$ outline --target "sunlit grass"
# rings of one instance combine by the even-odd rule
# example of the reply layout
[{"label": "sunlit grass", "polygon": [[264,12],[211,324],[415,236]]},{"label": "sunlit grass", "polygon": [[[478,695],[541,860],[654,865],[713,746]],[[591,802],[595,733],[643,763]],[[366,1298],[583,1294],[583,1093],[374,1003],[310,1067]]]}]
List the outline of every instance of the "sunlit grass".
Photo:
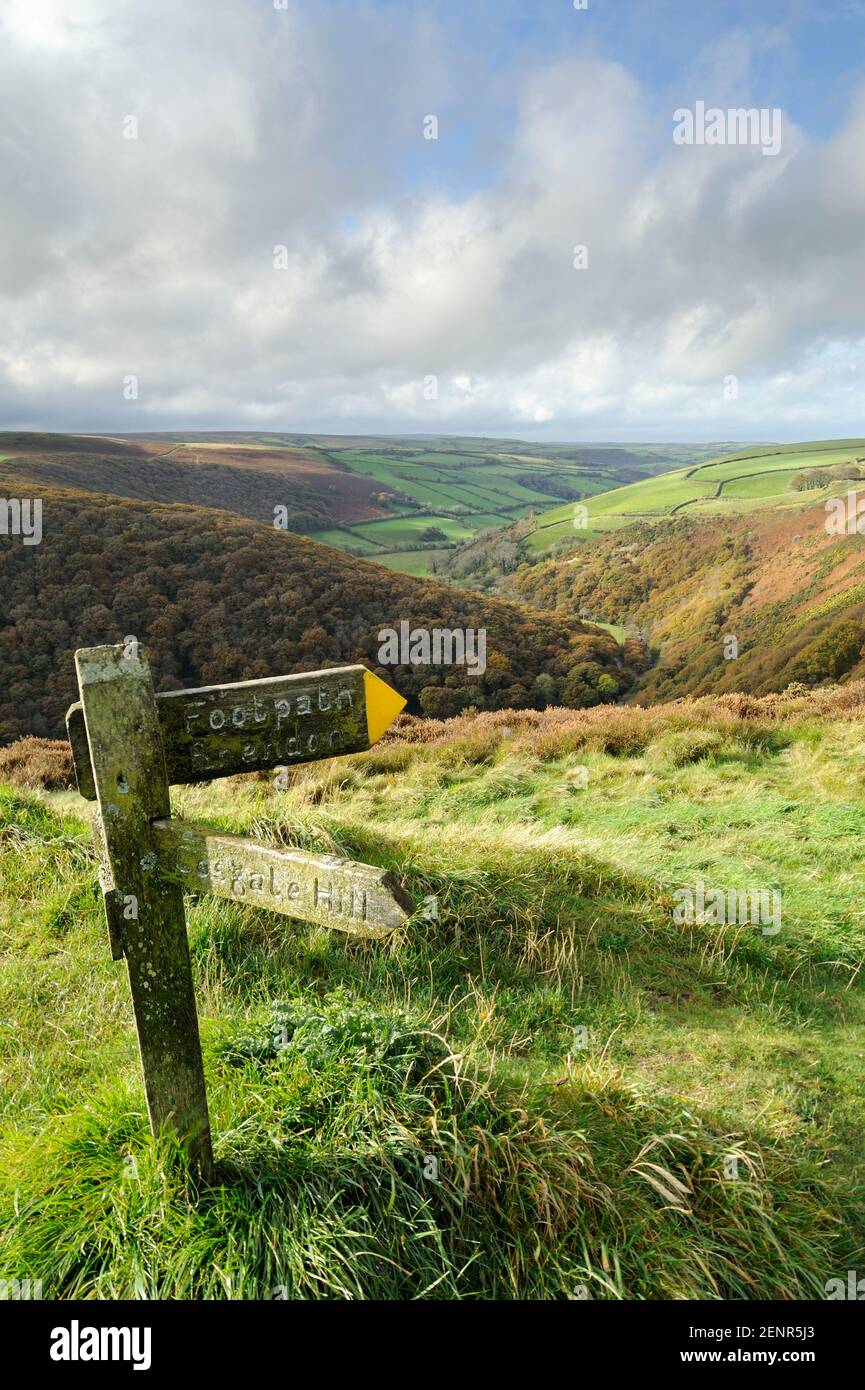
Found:
[{"label": "sunlit grass", "polygon": [[[191,1192],[176,1155],[148,1137],[125,969],[108,954],[83,803],[71,794],[2,794],[0,864],[4,876],[0,978],[3,1087],[0,1275],[42,1279],[47,1297],[570,1298],[735,1298],[821,1298],[826,1281],[863,1261],[863,883],[862,720],[807,716],[783,724],[707,717],[699,728],[672,709],[668,718],[587,719],[590,736],[529,721],[504,733],[489,719],[433,744],[385,744],[366,755],[298,770],[287,792],[260,778],[175,790],[174,813],[279,843],[324,848],[393,868],[426,912],[390,943],[368,943],[210,897],[186,903],[218,1172],[212,1191]],[[698,879],[724,887],[770,886],[783,894],[782,931],[770,937],[754,926],[677,925],[672,893]]]}]

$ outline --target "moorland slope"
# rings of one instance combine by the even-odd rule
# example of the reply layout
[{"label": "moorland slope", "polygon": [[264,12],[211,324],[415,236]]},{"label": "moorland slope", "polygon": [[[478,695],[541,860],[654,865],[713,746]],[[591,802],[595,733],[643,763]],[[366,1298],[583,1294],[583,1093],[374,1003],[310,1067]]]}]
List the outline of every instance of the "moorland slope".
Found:
[{"label": "moorland slope", "polygon": [[[75,697],[73,654],[77,647],[114,642],[132,634],[148,647],[158,690],[226,682],[362,661],[396,686],[415,710],[452,715],[470,704],[483,709],[567,701],[590,703],[613,698],[632,684],[644,656],[639,642],[622,649],[608,635],[567,616],[537,613],[527,605],[483,597],[445,584],[395,573],[297,535],[218,510],[182,504],[167,505],[69,488],[41,487],[43,540],[33,547],[7,535],[0,546],[0,744],[25,733],[56,737],[62,733],[64,710]],[[486,634],[485,669],[471,672],[468,665],[380,664],[380,632],[407,622],[412,628],[483,629]]]}]

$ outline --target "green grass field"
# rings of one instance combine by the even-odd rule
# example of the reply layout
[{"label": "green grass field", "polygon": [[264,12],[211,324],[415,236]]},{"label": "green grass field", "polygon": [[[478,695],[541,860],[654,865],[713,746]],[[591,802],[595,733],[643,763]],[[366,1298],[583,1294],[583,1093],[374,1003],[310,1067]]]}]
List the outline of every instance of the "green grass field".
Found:
[{"label": "green grass field", "polygon": [[840,445],[832,440],[820,445],[811,444],[795,445],[780,451],[776,449],[757,455],[753,451],[718,462],[700,466],[699,473],[700,478],[729,479],[758,472],[763,473],[788,470],[795,464],[795,471],[811,468],[827,467],[857,459],[865,454],[865,440],[853,440]]},{"label": "green grass field", "polygon": [[352,534],[364,537],[380,547],[388,545],[416,541],[419,534],[431,527],[440,529],[450,541],[465,540],[482,527],[470,527],[468,520],[435,514],[420,515],[412,515],[356,524],[349,528]]},{"label": "green grass field", "polygon": [[[834,709],[811,698],[739,715],[735,699],[662,709],[498,714],[459,722],[436,743],[388,743],[357,757],[297,770],[287,793],[256,779],[175,790],[174,813],[282,844],[322,848],[393,868],[424,911],[391,943],[365,943],[213,897],[187,901],[218,1172],[216,1187],[194,1193],[170,1147],[149,1140],[125,968],[109,959],[86,806],[75,794],[4,791],[0,797],[0,1015],[4,1084],[0,1125],[0,1276],[42,1278],[45,1297],[433,1299],[705,1299],[823,1298],[826,1281],[862,1266],[865,1153],[863,1042],[864,706],[849,686]],[[702,879],[709,885],[762,886],[782,894],[781,930],[675,922],[673,891]]]},{"label": "green grass field", "polygon": [[797,469],[774,469],[758,474],[741,476],[723,481],[720,495],[723,500],[730,498],[760,498],[767,497],[776,498],[789,488],[790,481],[801,470]]},{"label": "green grass field", "polygon": [[[805,500],[804,494],[788,490],[791,479],[802,470],[835,466],[865,458],[865,439],[785,446],[769,446],[762,452],[752,447],[742,453],[646,479],[591,497],[585,503],[590,523],[586,529],[574,529],[574,503],[568,503],[538,515],[535,530],[523,542],[530,552],[541,552],[613,529],[626,521],[689,513],[699,514],[739,512],[753,506],[798,506]],[[833,494],[832,486],[822,491],[814,490],[805,495],[812,502]]]},{"label": "green grass field", "polygon": [[627,635],[625,627],[618,624],[595,622],[590,625],[599,628],[614,636],[621,646],[624,642]]},{"label": "green grass field", "polygon": [[[408,496],[432,513],[441,508],[469,508],[473,515],[465,518],[465,526],[450,538],[455,541],[464,539],[489,526],[504,526],[533,507],[546,507],[551,495],[517,481],[516,476],[525,474],[528,464],[504,461],[482,464],[484,454],[437,451],[401,452],[397,458],[376,451],[353,449],[332,451],[353,470],[374,478],[385,488]],[[391,524],[387,539],[399,543],[411,540],[415,529],[412,513],[405,513]],[[608,482],[587,476],[586,492]],[[430,517],[429,522],[436,524],[438,518]],[[377,538],[376,529],[367,533]]]},{"label": "green grass field", "polygon": [[352,549],[371,557],[377,553],[380,547],[363,535],[357,535],[352,527],[330,529],[314,533],[310,538],[325,544],[342,549]]},{"label": "green grass field", "polygon": [[374,558],[376,563],[403,573],[420,577],[427,577],[436,572],[433,567],[439,565],[447,551],[423,549],[416,551],[385,552],[376,554]]},{"label": "green grass field", "polygon": [[[431,573],[432,554],[424,567],[418,550],[401,551],[388,548],[412,542],[419,528],[432,524],[441,526],[452,545],[469,539],[484,529],[506,527],[532,510],[545,513],[551,504],[551,491],[544,491],[544,478],[552,474],[569,482],[586,497],[616,488],[621,480],[612,463],[609,469],[592,462],[575,462],[578,446],[537,446],[537,452],[512,453],[503,441],[477,440],[439,441],[435,448],[427,441],[396,439],[384,445],[371,441],[370,446],[328,444],[328,453],[353,471],[374,479],[384,490],[409,497],[428,514],[420,518],[396,504],[393,517],[381,522],[364,522],[313,533],[313,538],[340,548],[358,548],[357,537],[366,556],[385,559],[389,567],[418,575]],[[659,467],[658,447],[639,445],[635,457],[645,458],[647,467]],[[456,518],[441,515],[454,508],[469,509]],[[702,455],[698,446],[687,456],[699,459]],[[598,453],[598,446],[590,446],[590,455]],[[616,457],[615,448],[602,452]]]}]

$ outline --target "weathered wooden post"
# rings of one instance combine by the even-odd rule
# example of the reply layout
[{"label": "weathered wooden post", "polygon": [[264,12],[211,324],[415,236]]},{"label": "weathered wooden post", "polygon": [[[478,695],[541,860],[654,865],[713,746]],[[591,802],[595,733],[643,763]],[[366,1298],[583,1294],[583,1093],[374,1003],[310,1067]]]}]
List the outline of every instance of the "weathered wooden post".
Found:
[{"label": "weathered wooden post", "polygon": [[75,658],[98,807],[97,829],[103,861],[102,882],[113,955],[122,950],[127,962],[152,1132],[170,1131],[180,1138],[199,1177],[206,1182],[213,1174],[207,1102],[181,888],[160,874],[151,822],[170,815],[169,790],[161,735],[149,669],[134,645],[77,650]]},{"label": "weathered wooden post", "polygon": [[170,818],[169,783],[191,782],[362,751],[376,742],[405,703],[401,696],[361,666],[153,695],[149,668],[133,638],[122,645],[78,650],[76,660],[81,699],[66,715],[80,794],[98,801],[97,830],[102,862],[101,876],[112,955],[127,960],[152,1132],[168,1130],[180,1138],[201,1181],[212,1177],[212,1154],[206,1095],[182,892],[209,892],[366,937],[383,937],[406,922],[414,906],[387,871],[334,856],[279,849]]}]

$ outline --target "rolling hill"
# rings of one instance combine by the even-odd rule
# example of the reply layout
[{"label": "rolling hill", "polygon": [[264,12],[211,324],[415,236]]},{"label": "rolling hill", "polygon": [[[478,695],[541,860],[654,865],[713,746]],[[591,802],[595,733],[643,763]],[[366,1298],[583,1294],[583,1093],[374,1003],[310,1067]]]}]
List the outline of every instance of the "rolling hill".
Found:
[{"label": "rolling hill", "polygon": [[[43,504],[43,539],[32,547],[8,535],[0,546],[0,743],[25,733],[61,735],[65,709],[75,695],[74,648],[136,636],[148,647],[161,690],[280,674],[361,660],[399,688],[415,710],[451,715],[470,705],[485,709],[563,701],[580,705],[612,698],[632,684],[644,656],[638,642],[623,651],[609,636],[567,617],[541,614],[512,601],[488,600],[448,585],[398,574],[295,534],[221,510],[183,503],[134,499],[76,487],[43,486],[38,490]],[[419,628],[486,630],[486,668],[472,675],[465,665],[380,665],[378,632],[406,623]],[[17,483],[19,494],[29,494],[38,459],[23,461]],[[84,465],[80,452],[69,451],[70,476],[79,482]],[[53,477],[63,476],[59,454],[52,463]],[[6,464],[4,487],[17,482]]]},{"label": "rolling hill", "polygon": [[596,623],[622,640],[639,635],[650,649],[651,663],[627,698],[642,701],[721,691],[772,692],[796,682],[810,685],[865,675],[865,543],[857,531],[839,534],[830,523],[836,507],[846,508],[849,493],[865,498],[865,440],[844,440],[752,451],[639,482],[587,500],[588,526],[575,530],[572,506],[523,522],[489,541],[463,547],[454,554],[448,571],[462,584],[524,600]]},{"label": "rolling hill", "polygon": [[187,446],[165,439],[154,441],[77,436],[0,434],[0,489],[26,481],[36,487],[67,486],[123,497],[168,503],[179,502],[227,510],[272,525],[276,506],[287,509],[290,529],[303,535],[345,517],[371,517],[384,516],[384,509],[373,501],[368,483],[348,473],[328,458],[301,448],[270,449],[256,444]]},{"label": "rolling hill", "polygon": [[[350,468],[376,480],[392,499],[393,517],[316,533],[316,538],[411,573],[436,573],[451,549],[479,534],[488,535],[544,507],[551,497],[564,497],[573,501],[607,491],[625,481],[670,468],[686,449],[688,458],[703,456],[699,446],[635,446],[630,449],[611,446],[542,446],[510,441],[466,439],[441,441],[391,440],[386,445],[373,442],[362,448],[338,448],[330,441],[329,448]],[[424,539],[424,547],[415,551],[411,544]],[[419,509],[413,516],[406,506]]]},{"label": "rolling hill", "polygon": [[272,523],[276,508],[284,509],[287,528],[352,554],[373,558],[392,569],[421,576],[436,573],[451,550],[475,536],[511,526],[515,519],[548,509],[557,498],[576,500],[718,452],[724,446],[600,446],[536,445],[493,439],[310,436],[245,433],[139,434],[120,437],[44,435],[18,433],[0,434],[0,459],[6,458],[5,469],[0,469],[0,487],[26,475],[34,486],[68,485],[140,500],[183,502],[228,510],[251,519]]},{"label": "rolling hill", "polygon": [[587,527],[575,526],[574,506],[562,506],[538,515],[524,543],[526,554],[543,553],[554,547],[593,538],[597,534],[625,526],[635,520],[680,515],[727,517],[768,507],[795,507],[799,498],[793,483],[804,473],[813,474],[817,486],[823,473],[830,489],[834,479],[828,474],[841,470],[837,477],[859,477],[859,465],[865,465],[865,438],[752,448],[718,459],[710,459],[586,499]]}]

